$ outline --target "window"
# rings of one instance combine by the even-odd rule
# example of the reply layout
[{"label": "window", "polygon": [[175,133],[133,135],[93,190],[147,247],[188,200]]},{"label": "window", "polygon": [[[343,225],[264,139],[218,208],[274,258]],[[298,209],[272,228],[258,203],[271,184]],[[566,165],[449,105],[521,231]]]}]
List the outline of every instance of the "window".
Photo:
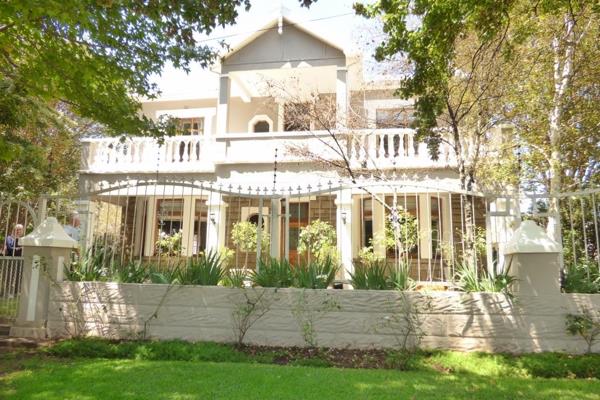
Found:
[{"label": "window", "polygon": [[253,131],[256,133],[265,132],[269,132],[270,130],[270,126],[268,121],[262,120],[254,123],[253,127]]},{"label": "window", "polygon": [[206,242],[207,220],[207,209],[205,200],[196,200],[195,205],[194,225],[194,229],[192,249],[192,253],[195,255],[206,249]]},{"label": "window", "polygon": [[194,117],[196,118],[183,118],[178,120],[180,129],[183,135],[200,135],[204,133],[204,118]]},{"label": "window", "polygon": [[367,247],[372,244],[373,236],[373,200],[370,198],[364,198],[361,205],[362,225],[362,247]]},{"label": "window", "polygon": [[[257,226],[258,226],[259,216],[259,214],[255,213],[254,213],[247,218],[247,221]],[[265,226],[265,222],[266,216],[264,215],[262,215],[262,222],[261,227],[264,231]]]},{"label": "window", "polygon": [[[157,228],[155,242],[161,237],[168,235],[173,235],[183,230],[183,199],[162,199],[157,202]],[[160,248],[159,252],[165,250]]]},{"label": "window", "polygon": [[436,196],[430,198],[431,206],[431,229],[432,251],[434,255],[439,251],[440,247],[440,243],[442,239],[442,218],[441,211],[443,207],[442,203],[442,199]]}]

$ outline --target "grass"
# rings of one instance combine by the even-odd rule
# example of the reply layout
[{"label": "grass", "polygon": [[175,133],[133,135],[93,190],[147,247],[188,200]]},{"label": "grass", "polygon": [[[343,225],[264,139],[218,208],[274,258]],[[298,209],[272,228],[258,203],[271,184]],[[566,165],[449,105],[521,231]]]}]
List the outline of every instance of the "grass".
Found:
[{"label": "grass", "polygon": [[[447,352],[422,353],[417,356],[414,370],[356,369],[322,368],[329,365],[318,358],[302,361],[306,366],[282,366],[266,364],[276,359],[278,352],[271,349],[258,355],[240,351],[231,346],[211,343],[159,342],[127,342],[115,343],[100,340],[64,341],[36,354],[11,353],[0,356],[0,398],[5,399],[200,399],[299,399],[303,398],[396,399],[597,399],[600,392],[600,355],[580,356],[576,357],[556,354],[542,354],[518,356]],[[542,378],[538,376],[560,374],[565,378]],[[577,376],[593,376],[586,379],[572,379]]]},{"label": "grass", "polygon": [[13,318],[16,316],[18,304],[18,299],[14,298],[10,299],[11,298],[4,298],[0,300],[0,318]]}]

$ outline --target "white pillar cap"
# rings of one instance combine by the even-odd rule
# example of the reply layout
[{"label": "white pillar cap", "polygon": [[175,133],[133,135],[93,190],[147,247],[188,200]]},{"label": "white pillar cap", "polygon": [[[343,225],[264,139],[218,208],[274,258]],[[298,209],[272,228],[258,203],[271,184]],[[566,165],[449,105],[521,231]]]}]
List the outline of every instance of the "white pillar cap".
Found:
[{"label": "white pillar cap", "polygon": [[529,220],[522,222],[519,228],[514,231],[513,235],[505,247],[504,255],[523,253],[560,253],[562,250],[562,246],[547,235],[543,228],[538,225],[533,221]]},{"label": "white pillar cap", "polygon": [[49,217],[37,227],[29,234],[20,240],[20,245],[25,246],[49,247],[62,248],[76,248],[79,244],[68,235],[55,217]]}]

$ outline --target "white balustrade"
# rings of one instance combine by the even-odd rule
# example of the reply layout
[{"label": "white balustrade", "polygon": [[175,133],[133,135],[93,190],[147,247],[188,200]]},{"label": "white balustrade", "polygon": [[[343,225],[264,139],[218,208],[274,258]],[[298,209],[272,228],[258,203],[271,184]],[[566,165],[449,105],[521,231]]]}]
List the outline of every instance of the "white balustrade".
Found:
[{"label": "white balustrade", "polygon": [[[329,132],[271,132],[264,133],[228,134],[209,136],[182,136],[166,137],[160,145],[157,139],[145,137],[126,138],[123,142],[116,138],[84,139],[81,166],[83,171],[98,173],[144,172],[212,172],[217,164],[228,164],[267,163],[272,162],[276,148],[279,162],[295,162],[303,160],[302,152],[290,150],[294,148],[322,157],[340,157],[323,142],[334,142]],[[438,160],[432,160],[425,143],[416,142],[414,138],[415,132],[410,129],[378,129],[354,131],[349,134],[339,136],[339,141],[345,145],[346,156],[354,168],[441,168],[454,165],[450,150],[446,145],[441,145]]]}]

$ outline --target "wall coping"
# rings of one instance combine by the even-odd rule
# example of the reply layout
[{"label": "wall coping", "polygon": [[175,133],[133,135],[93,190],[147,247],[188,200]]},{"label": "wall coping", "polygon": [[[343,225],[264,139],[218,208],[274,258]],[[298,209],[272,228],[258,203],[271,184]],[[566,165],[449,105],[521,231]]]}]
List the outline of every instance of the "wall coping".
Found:
[{"label": "wall coping", "polygon": [[514,231],[513,235],[506,246],[504,254],[507,255],[523,253],[560,253],[562,250],[562,246],[558,243],[550,238],[544,230],[532,220],[528,220],[522,222],[519,228]]}]

